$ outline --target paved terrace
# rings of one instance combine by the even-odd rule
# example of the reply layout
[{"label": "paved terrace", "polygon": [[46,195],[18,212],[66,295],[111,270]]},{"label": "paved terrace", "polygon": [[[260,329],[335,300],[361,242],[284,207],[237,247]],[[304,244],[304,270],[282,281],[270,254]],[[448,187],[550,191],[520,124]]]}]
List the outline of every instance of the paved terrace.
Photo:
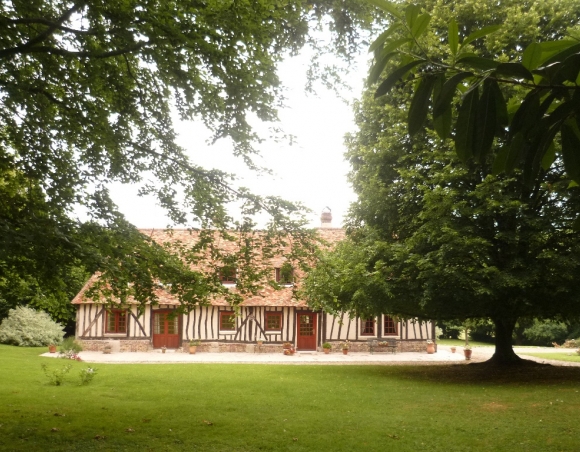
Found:
[{"label": "paved terrace", "polygon": [[[200,352],[192,355],[181,351],[167,350],[165,354],[158,350],[147,352],[129,352],[106,354],[99,352],[84,351],[80,353],[82,360],[89,363],[111,363],[124,364],[147,363],[194,363],[271,364],[358,365],[400,365],[404,364],[423,365],[450,364],[464,364],[470,362],[465,360],[462,347],[458,347],[456,353],[451,353],[449,346],[439,345],[437,353],[431,354],[415,352],[409,352],[393,354],[387,353],[349,352],[348,356],[336,352],[327,355],[321,352],[298,352],[292,356],[286,356],[281,353],[222,353]],[[517,348],[513,349],[522,357],[540,362],[563,366],[579,366],[580,363],[546,360],[525,356],[525,352],[532,353],[550,352],[567,353],[575,353],[575,349],[559,349],[544,347],[531,347]],[[494,351],[494,347],[474,347],[471,362],[482,362],[490,358]],[[58,357],[58,354],[45,353],[41,356],[52,357]]]}]

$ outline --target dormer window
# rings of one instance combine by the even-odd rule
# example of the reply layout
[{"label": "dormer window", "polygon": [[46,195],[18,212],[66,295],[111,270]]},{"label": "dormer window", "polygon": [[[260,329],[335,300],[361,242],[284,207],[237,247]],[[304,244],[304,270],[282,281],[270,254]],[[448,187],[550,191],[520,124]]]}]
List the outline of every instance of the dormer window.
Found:
[{"label": "dormer window", "polygon": [[220,269],[220,281],[224,284],[235,284],[236,282],[236,269],[232,267],[224,267]]},{"label": "dormer window", "polygon": [[274,269],[276,272],[275,277],[278,284],[286,285],[290,285],[294,283],[293,268],[289,263],[285,263],[279,268]]}]

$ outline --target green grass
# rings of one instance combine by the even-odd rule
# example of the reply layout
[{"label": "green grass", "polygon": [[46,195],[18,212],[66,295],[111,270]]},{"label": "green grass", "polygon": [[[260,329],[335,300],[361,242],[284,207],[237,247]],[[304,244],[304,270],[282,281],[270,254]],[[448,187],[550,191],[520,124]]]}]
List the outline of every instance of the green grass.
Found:
[{"label": "green grass", "polygon": [[62,360],[38,357],[43,350],[0,346],[0,450],[40,451],[182,451],[494,451],[578,451],[580,399],[580,368],[528,367],[507,372],[498,372],[483,365],[425,366],[348,366],[161,364],[137,365],[97,365],[98,374],[89,386],[78,386],[78,372],[88,364],[75,362],[64,386],[50,386],[40,366],[44,362],[52,369],[67,363]]},{"label": "green grass", "polygon": [[[439,344],[451,346],[462,347],[465,345],[465,341],[462,339],[437,339],[437,343]],[[490,343],[475,341],[470,340],[469,343],[472,347],[495,347],[495,345]]]},{"label": "green grass", "polygon": [[563,361],[574,362],[580,362],[580,356],[574,350],[570,350],[569,354],[563,353],[523,353],[526,355],[532,356],[544,359]]}]

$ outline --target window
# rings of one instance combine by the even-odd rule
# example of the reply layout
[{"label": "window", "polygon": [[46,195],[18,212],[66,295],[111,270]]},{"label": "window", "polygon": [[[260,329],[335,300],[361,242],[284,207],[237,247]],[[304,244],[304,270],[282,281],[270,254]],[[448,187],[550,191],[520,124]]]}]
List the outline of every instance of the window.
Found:
[{"label": "window", "polygon": [[122,310],[112,310],[106,312],[105,333],[127,333],[127,315],[126,311]]},{"label": "window", "polygon": [[293,275],[293,270],[292,266],[288,263],[284,263],[280,268],[275,269],[276,273],[275,275],[277,283],[282,284],[293,284],[294,280]]},{"label": "window", "polygon": [[384,335],[398,335],[397,326],[397,324],[394,319],[389,316],[384,315]]},{"label": "window", "polygon": [[266,331],[271,330],[281,330],[282,328],[282,313],[280,312],[266,312]]},{"label": "window", "polygon": [[223,283],[228,284],[232,284],[236,282],[236,269],[232,267],[224,267],[220,269],[220,281]]},{"label": "window", "polygon": [[361,327],[361,335],[364,336],[375,336],[375,319],[372,317],[370,317],[365,319],[361,319],[362,324]]},{"label": "window", "polygon": [[229,331],[234,331],[235,329],[236,321],[235,317],[235,313],[231,311],[221,311],[220,314],[220,330]]}]

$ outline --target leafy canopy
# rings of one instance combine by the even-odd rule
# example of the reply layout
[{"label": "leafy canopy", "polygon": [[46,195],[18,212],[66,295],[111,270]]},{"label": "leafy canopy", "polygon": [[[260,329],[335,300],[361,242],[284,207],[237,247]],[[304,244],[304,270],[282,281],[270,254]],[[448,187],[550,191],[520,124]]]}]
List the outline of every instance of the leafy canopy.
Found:
[{"label": "leafy canopy", "polygon": [[[436,100],[446,85],[440,78],[452,72],[452,66],[441,63],[419,62],[413,52],[424,49],[426,55],[447,55],[448,44],[440,37],[457,8],[456,23],[463,23],[456,51],[469,37],[509,16],[532,26],[538,40],[561,32],[562,21],[546,24],[538,31],[535,10],[527,10],[518,2],[451,2],[440,0],[426,0],[420,9],[410,5],[401,13],[395,11],[407,25],[394,22],[384,48],[389,47],[389,40],[409,39],[408,33],[419,34],[388,60],[384,77],[377,73],[377,85],[371,85],[356,108],[357,133],[347,137],[347,155],[352,167],[349,177],[358,196],[349,213],[349,238],[325,256],[308,278],[306,290],[311,304],[331,312],[345,311],[365,315],[384,313],[410,318],[417,317],[439,320],[491,320],[495,326],[496,362],[510,362],[518,360],[511,347],[511,336],[518,319],[547,318],[561,320],[580,316],[580,299],[575,285],[580,268],[580,239],[573,225],[580,206],[580,190],[570,185],[559,143],[555,142],[554,162],[530,180],[526,169],[517,167],[509,174],[494,171],[496,155],[503,147],[503,140],[495,136],[489,151],[477,158],[464,158],[458,149],[468,149],[457,137],[471,127],[474,133],[486,120],[461,122],[468,98],[478,91],[456,82],[466,90],[460,102],[454,139],[440,140],[438,118],[426,113],[419,126],[412,121],[417,111],[437,108]],[[525,36],[512,22],[511,27],[496,28],[489,46],[471,46],[472,58],[506,58],[505,51],[516,58],[520,36]],[[515,101],[528,95],[512,84],[497,84],[501,96]],[[580,3],[564,1],[564,10],[576,18],[580,12]],[[411,78],[403,77],[413,64],[423,69]],[[377,87],[388,85],[392,84],[384,95],[376,96]],[[457,112],[451,107],[445,112],[451,122]],[[537,2],[540,11],[551,2]],[[496,75],[488,74],[482,85],[493,79]],[[479,108],[482,97],[472,98]],[[432,82],[427,95],[422,87]]]},{"label": "leafy canopy", "polygon": [[[259,197],[234,185],[234,177],[221,171],[199,167],[177,143],[172,121],[173,111],[183,120],[201,119],[213,132],[215,139],[228,139],[234,153],[251,166],[258,138],[251,125],[255,121],[275,121],[282,96],[276,65],[286,55],[298,52],[310,39],[308,32],[322,23],[331,24],[338,54],[347,55],[357,43],[356,25],[369,22],[368,8],[349,0],[337,8],[334,1],[249,1],[195,0],[189,1],[11,0],[0,3],[0,189],[3,201],[0,205],[0,316],[15,305],[40,300],[45,304],[64,304],[79,287],[73,274],[100,271],[102,280],[111,288],[109,295],[124,299],[131,294],[141,303],[154,298],[155,281],[175,281],[175,287],[186,288],[183,301],[203,301],[217,287],[212,276],[191,272],[191,266],[203,259],[248,261],[251,231],[255,216],[264,210],[272,218],[264,240],[272,242],[290,234],[296,246],[308,236],[299,229],[302,224],[301,207],[273,197]],[[153,194],[175,224],[217,231],[205,237],[202,246],[186,256],[152,243],[125,221],[108,195],[109,182],[138,183],[142,194]],[[212,245],[218,239],[243,243],[238,254],[222,256]],[[83,223],[75,219],[74,209],[81,204],[89,212],[90,220]],[[232,202],[240,206],[240,220],[234,221],[227,211]],[[66,310],[54,305],[54,312],[66,317]],[[248,286],[257,272],[248,271]],[[235,238],[227,233],[234,228],[240,232]]]},{"label": "leafy canopy", "polygon": [[[566,28],[554,34],[545,33],[530,40],[523,34],[516,49],[505,48],[503,52],[481,52],[483,39],[502,28],[501,21],[465,32],[466,25],[451,18],[445,31],[431,25],[432,14],[413,3],[403,8],[383,0],[368,0],[392,16],[391,26],[370,45],[375,57],[368,81],[374,85],[385,71],[387,75],[376,88],[375,97],[384,96],[400,83],[413,83],[413,93],[407,119],[409,135],[415,135],[421,130],[428,115],[432,118],[434,128],[441,140],[453,138],[457,154],[463,162],[472,160],[482,163],[491,152],[494,160],[493,170],[496,175],[502,172],[509,174],[516,168],[523,169],[525,182],[531,185],[541,172],[546,170],[555,162],[556,140],[561,144],[560,152],[568,175],[575,183],[580,183],[580,88],[580,41],[575,34],[567,35]],[[577,25],[573,14],[556,13],[566,2],[551,3],[545,17],[559,16],[565,26]],[[426,43],[433,34],[438,40],[436,47]],[[503,7],[484,4],[483,10]],[[541,5],[527,17],[533,20]]]}]

